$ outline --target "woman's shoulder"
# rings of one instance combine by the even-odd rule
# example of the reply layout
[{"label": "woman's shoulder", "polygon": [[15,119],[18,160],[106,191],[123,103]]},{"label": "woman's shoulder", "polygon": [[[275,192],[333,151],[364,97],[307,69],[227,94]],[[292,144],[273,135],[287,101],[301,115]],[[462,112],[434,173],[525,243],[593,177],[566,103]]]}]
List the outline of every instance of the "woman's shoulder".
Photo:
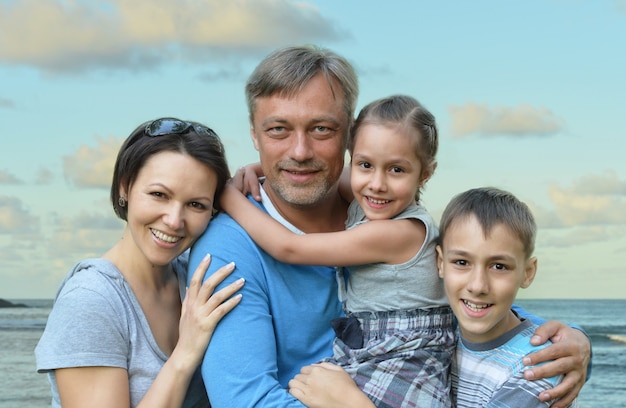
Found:
[{"label": "woman's shoulder", "polygon": [[113,293],[122,291],[124,287],[124,278],[120,271],[110,262],[102,258],[89,258],[77,262],[68,272],[59,286],[56,297],[57,301],[59,297],[66,296],[71,293],[74,295],[85,292],[99,294],[106,298]]}]

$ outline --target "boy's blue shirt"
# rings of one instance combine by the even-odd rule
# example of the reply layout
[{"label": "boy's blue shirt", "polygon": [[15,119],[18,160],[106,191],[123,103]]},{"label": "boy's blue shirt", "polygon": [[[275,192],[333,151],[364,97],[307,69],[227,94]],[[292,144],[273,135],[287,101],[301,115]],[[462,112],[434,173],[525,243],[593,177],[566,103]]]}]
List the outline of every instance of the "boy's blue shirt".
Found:
[{"label": "boy's blue shirt", "polygon": [[[524,309],[517,305],[513,304],[512,309],[521,317],[526,318],[530,320],[538,326],[546,322],[547,320],[543,318],[531,314]],[[590,344],[590,360],[587,368],[587,372],[586,381],[588,381],[591,376],[592,372],[592,355],[593,357],[591,340],[588,335],[582,327],[578,325],[570,323],[566,323],[572,328],[577,329],[581,331],[588,337]]]}]

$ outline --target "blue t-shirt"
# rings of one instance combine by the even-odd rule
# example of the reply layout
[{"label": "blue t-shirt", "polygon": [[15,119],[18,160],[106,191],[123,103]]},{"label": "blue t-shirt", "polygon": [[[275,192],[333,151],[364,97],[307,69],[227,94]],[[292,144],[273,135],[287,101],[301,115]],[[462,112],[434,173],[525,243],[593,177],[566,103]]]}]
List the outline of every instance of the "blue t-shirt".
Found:
[{"label": "blue t-shirt", "polygon": [[[304,367],[331,355],[334,335],[329,321],[342,314],[334,267],[291,265],[276,261],[254,243],[245,231],[227,214],[222,213],[212,220],[207,230],[194,245],[191,252],[189,270],[193,272],[207,252],[213,256],[207,276],[223,265],[234,261],[236,269],[220,287],[242,277],[247,281],[241,291],[243,297],[240,304],[224,317],[215,330],[202,365],[202,373],[213,408],[254,407],[300,407],[304,406],[287,392],[287,384]],[[265,195],[264,206],[250,200],[293,231],[298,231],[279,216]]]}]

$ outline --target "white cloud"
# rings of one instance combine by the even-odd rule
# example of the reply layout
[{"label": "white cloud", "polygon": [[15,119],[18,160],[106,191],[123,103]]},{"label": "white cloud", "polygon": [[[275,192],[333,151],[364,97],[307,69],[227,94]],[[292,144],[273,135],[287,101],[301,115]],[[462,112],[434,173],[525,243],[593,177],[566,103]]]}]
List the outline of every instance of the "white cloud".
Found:
[{"label": "white cloud", "polygon": [[40,168],[37,174],[36,179],[36,184],[43,185],[50,184],[54,178],[54,176],[53,172],[49,170],[44,168]]},{"label": "white cloud", "polygon": [[12,184],[14,185],[19,184],[23,184],[23,181],[19,179],[13,174],[9,172],[4,170],[0,170],[0,185],[3,184]]},{"label": "white cloud", "polygon": [[472,134],[487,136],[506,135],[520,136],[531,135],[552,135],[560,132],[563,128],[562,121],[550,110],[546,108],[538,108],[525,104],[516,107],[500,106],[490,106],[486,104],[468,103],[462,106],[449,106],[448,110],[451,120],[452,134],[457,137],[462,137]]},{"label": "white cloud", "polygon": [[549,188],[548,194],[555,207],[559,218],[565,226],[576,226],[613,225],[626,224],[626,196],[625,181],[619,180],[615,171],[607,171],[598,175],[589,175],[573,182],[570,187],[564,188],[554,185]]},{"label": "white cloud", "polygon": [[590,243],[596,243],[612,241],[622,237],[624,233],[624,228],[607,228],[603,226],[592,226],[588,227],[583,227],[571,228],[566,230],[552,231],[542,231],[540,235],[541,241],[538,246],[544,248],[563,248],[565,249]]},{"label": "white cloud", "polygon": [[39,229],[39,218],[31,215],[29,211],[24,205],[20,199],[8,196],[0,196],[0,234],[17,234],[17,235],[30,233]]},{"label": "white cloud", "polygon": [[73,155],[63,157],[63,170],[65,178],[76,186],[85,187],[110,188],[114,165],[117,154],[122,141],[111,136],[103,139],[96,136],[97,146],[93,147],[85,145],[81,145]]},{"label": "white cloud", "polygon": [[600,195],[604,196],[609,195],[622,195],[626,196],[626,180],[620,180],[615,170],[606,170],[601,174],[589,175],[575,181],[568,190],[572,193],[594,195]]},{"label": "white cloud", "polygon": [[0,3],[0,62],[29,65],[51,72],[75,72],[97,67],[136,69],[149,69],[162,63],[177,60],[197,62],[226,57],[233,53],[240,55],[271,48],[287,40],[293,43],[315,40],[332,40],[343,36],[330,21],[320,14],[318,9],[307,3],[284,0],[246,0],[232,1],[210,0],[153,0],[148,2],[131,0],[112,0],[93,2],[65,0],[17,0]]}]

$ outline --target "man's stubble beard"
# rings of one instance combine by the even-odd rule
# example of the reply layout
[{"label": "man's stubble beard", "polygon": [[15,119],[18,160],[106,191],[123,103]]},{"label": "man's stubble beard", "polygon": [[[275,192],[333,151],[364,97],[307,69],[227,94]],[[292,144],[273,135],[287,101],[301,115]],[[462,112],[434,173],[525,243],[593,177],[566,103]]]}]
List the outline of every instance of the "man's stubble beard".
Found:
[{"label": "man's stubble beard", "polygon": [[269,185],[269,186],[280,199],[289,204],[295,207],[304,208],[315,206],[327,198],[332,188],[332,185],[325,178],[324,180],[316,181],[305,185],[297,186],[286,182],[265,180]]}]

